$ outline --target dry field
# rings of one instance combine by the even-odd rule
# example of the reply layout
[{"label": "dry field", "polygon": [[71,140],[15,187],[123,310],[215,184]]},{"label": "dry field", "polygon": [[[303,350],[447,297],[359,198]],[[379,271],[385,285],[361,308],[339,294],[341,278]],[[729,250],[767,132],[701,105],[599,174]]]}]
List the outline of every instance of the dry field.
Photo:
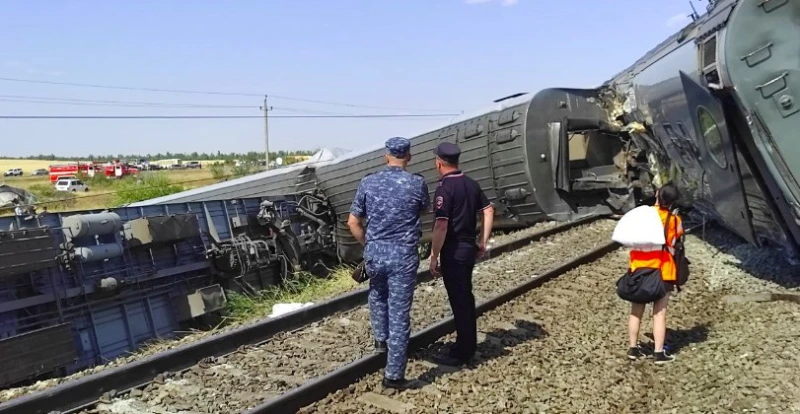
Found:
[{"label": "dry field", "polygon": [[[37,169],[48,169],[51,164],[62,164],[70,161],[52,161],[36,160],[14,159],[0,159],[0,171],[4,172],[9,169],[14,168],[22,168],[26,177],[33,171]],[[205,167],[219,161],[207,160],[200,160],[199,162]],[[86,160],[75,160],[73,161],[84,161]]]},{"label": "dry field", "polygon": [[[49,175],[31,176],[31,172],[37,169],[48,169],[51,164],[64,163],[62,161],[17,160],[8,159],[0,159],[0,171],[4,172],[12,168],[22,168],[24,176],[20,177],[0,177],[0,183],[19,188],[30,190],[32,186],[50,186]],[[167,176],[173,184],[181,184],[186,190],[216,183],[221,180],[214,179],[210,170],[206,167],[213,161],[201,161],[204,167],[203,169],[182,170],[169,170],[159,171]],[[68,208],[48,207],[49,211],[54,212],[65,210],[82,210],[113,207],[114,189],[112,185],[107,188],[94,188],[90,186],[90,191],[77,194],[78,199],[75,205]],[[152,172],[143,172],[140,174],[149,174]],[[230,174],[229,168],[226,173]]]}]

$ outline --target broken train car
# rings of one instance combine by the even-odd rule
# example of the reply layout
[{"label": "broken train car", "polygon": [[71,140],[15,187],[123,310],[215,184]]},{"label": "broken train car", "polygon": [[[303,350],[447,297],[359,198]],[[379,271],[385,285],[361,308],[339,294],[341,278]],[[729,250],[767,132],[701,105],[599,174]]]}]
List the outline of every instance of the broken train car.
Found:
[{"label": "broken train car", "polygon": [[[461,168],[477,180],[496,207],[496,227],[522,227],[544,220],[570,221],[593,213],[622,212],[653,195],[653,188],[669,179],[680,185],[689,204],[751,243],[777,245],[796,254],[800,245],[800,154],[792,138],[800,128],[800,104],[796,95],[800,89],[800,60],[797,53],[800,42],[800,2],[787,0],[710,0],[706,13],[669,38],[596,89],[550,88],[529,97],[523,94],[498,101],[496,107],[413,138],[410,171],[424,175],[433,193],[438,179],[431,150],[442,141],[456,142],[462,149]],[[382,167],[383,148],[374,148],[332,160],[290,169],[276,170],[222,184],[142,202],[137,205],[291,193],[314,187],[329,197],[338,220],[335,228],[340,257],[358,261],[362,250],[350,234],[345,223],[352,198],[361,177]],[[429,237],[432,215],[425,215],[423,241]]]},{"label": "broken train car", "polygon": [[200,322],[224,308],[228,289],[249,293],[277,283],[289,272],[335,258],[332,223],[326,202],[312,193],[300,198],[252,198],[120,208],[98,212],[86,211],[0,218],[0,388],[51,376],[59,376],[102,363],[130,352],[149,340],[169,337],[183,325]]},{"label": "broken train car", "polygon": [[785,0],[719,0],[709,2],[706,14],[693,17],[693,22],[649,52],[631,66],[608,81],[599,90],[609,114],[608,120],[627,130],[638,148],[648,154],[648,167],[656,181],[670,179],[679,184],[692,206],[750,243],[778,246],[794,257],[800,245],[800,188],[796,182],[800,173],[800,153],[793,139],[800,127],[800,106],[795,95],[800,89],[800,2]]}]

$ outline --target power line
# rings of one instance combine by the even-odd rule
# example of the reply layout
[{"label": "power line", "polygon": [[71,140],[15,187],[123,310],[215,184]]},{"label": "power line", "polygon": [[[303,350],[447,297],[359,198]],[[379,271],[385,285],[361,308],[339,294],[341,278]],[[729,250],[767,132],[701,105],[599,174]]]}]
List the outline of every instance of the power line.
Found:
[{"label": "power line", "polygon": [[[69,86],[95,88],[139,91],[169,93],[192,94],[230,96],[255,97],[263,98],[264,94],[252,93],[186,90],[155,88],[134,87],[78,83],[37,80],[4,77],[0,77],[0,81],[17,82]],[[275,95],[267,94],[271,98],[329,105],[342,106],[356,108],[363,108],[404,111],[432,112],[444,112],[441,110],[436,110],[414,109],[354,104],[329,101],[301,98],[279,95]]]},{"label": "power line", "polygon": [[[0,119],[71,119],[75,120],[80,119],[248,119],[263,118],[263,115],[156,115],[107,115],[109,116],[98,115],[0,115]],[[331,119],[354,118],[358,119],[377,118],[421,118],[448,117],[458,115],[451,113],[444,113],[440,114],[363,114],[341,115],[273,115],[269,118],[298,119],[317,119],[326,118]]]},{"label": "power line", "polygon": [[184,105],[158,104],[148,105],[121,103],[78,102],[68,102],[33,99],[0,98],[0,102],[23,103],[37,104],[54,105],[80,106],[103,107],[119,107],[142,108],[161,108],[184,109],[257,109],[257,106],[252,105],[248,106],[204,105]]},{"label": "power line", "polygon": [[[146,108],[154,107],[158,108],[197,109],[212,108],[235,109],[260,109],[255,105],[228,105],[198,104],[155,102],[101,100],[70,98],[40,97],[36,96],[11,95],[0,95],[0,102],[44,104],[61,105],[89,106],[110,107],[123,107]],[[275,106],[270,106],[270,111],[274,110],[315,114],[352,115],[347,113],[310,109]]]},{"label": "power line", "polygon": [[[14,102],[10,99],[18,99],[35,103],[46,103],[71,104],[75,103],[100,104],[112,106],[116,105],[131,106],[140,106],[147,107],[151,106],[162,107],[178,107],[201,108],[242,108],[257,109],[257,105],[228,105],[206,104],[175,103],[161,102],[122,101],[114,100],[103,100],[87,99],[71,98],[49,97],[35,96],[13,95],[0,95],[3,101],[7,100]],[[47,101],[45,102],[36,102],[38,101]]]},{"label": "power line", "polygon": [[[160,102],[121,101],[109,100],[101,100],[70,98],[41,97],[35,96],[11,95],[0,95],[0,102],[27,103],[43,104],[66,105],[112,107],[117,106],[143,108],[149,107],[168,108],[186,108],[190,109],[201,108],[219,108],[242,109],[260,109],[255,105],[225,105],[203,104],[172,103]],[[270,110],[275,110],[316,114],[352,115],[347,113],[310,109],[275,106],[270,106]]]},{"label": "power line", "polygon": [[19,82],[41,84],[84,87],[107,89],[129,90],[155,92],[174,93],[195,94],[234,96],[263,97],[263,94],[248,93],[228,92],[202,91],[177,90],[169,89],[133,87],[77,83],[61,82],[13,78],[0,77],[1,81]]}]

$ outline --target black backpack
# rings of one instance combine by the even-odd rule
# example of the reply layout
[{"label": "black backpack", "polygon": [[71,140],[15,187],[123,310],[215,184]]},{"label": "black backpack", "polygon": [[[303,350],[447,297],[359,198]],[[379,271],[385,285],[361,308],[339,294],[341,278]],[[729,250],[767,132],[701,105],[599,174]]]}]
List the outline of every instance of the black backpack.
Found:
[{"label": "black backpack", "polygon": [[[686,255],[684,240],[684,234],[677,238],[675,244],[673,257],[676,268],[676,279],[675,284],[679,292],[681,287],[688,281],[690,274],[690,270],[689,268],[690,262]],[[665,240],[667,240],[669,222],[673,215],[672,211],[670,211],[665,224]],[[666,250],[666,243],[664,247]]]}]

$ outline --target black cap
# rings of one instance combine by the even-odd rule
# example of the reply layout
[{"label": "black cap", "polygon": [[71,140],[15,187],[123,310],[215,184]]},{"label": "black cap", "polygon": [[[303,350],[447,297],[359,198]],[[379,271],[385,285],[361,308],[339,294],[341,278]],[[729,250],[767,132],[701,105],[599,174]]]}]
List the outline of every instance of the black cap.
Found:
[{"label": "black cap", "polygon": [[434,154],[443,160],[451,164],[458,164],[461,151],[457,145],[449,142],[442,142],[433,150]]}]

